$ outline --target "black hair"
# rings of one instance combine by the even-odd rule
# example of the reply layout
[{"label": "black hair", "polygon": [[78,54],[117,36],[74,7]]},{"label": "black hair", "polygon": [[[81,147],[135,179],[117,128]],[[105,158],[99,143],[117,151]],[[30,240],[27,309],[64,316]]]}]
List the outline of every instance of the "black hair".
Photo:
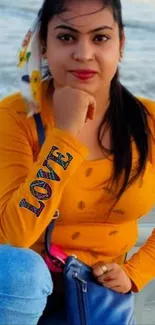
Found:
[{"label": "black hair", "polygon": [[[98,135],[98,139],[104,151],[107,152],[107,149],[103,147],[100,134],[101,129],[110,130],[111,140],[111,149],[114,159],[113,170],[113,174],[109,180],[108,186],[112,187],[114,183],[117,185],[121,179],[121,185],[115,196],[117,201],[127,188],[136,180],[142,176],[145,170],[147,160],[149,153],[149,147],[150,131],[147,118],[148,112],[144,105],[122,85],[119,79],[119,71],[118,69],[111,83],[110,94],[110,104],[106,112]],[[40,30],[40,39],[46,44],[48,23],[54,15],[59,14],[67,10],[67,4],[69,0],[45,0],[42,8],[40,12],[40,21],[41,25]],[[120,40],[122,36],[124,28],[122,16],[122,8],[120,0],[103,0],[103,4],[104,8],[108,7],[113,12],[114,20],[118,23]],[[137,166],[133,169],[132,163],[133,161],[132,142],[135,142],[138,152]]]}]

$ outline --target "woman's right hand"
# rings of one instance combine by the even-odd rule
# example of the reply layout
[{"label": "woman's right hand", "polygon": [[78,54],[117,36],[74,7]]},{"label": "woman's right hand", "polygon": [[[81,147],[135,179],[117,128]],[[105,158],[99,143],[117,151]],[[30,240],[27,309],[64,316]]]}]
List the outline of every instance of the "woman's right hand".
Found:
[{"label": "woman's right hand", "polygon": [[95,98],[91,95],[81,90],[73,88],[67,86],[62,88],[56,88],[53,95],[53,112],[55,120],[55,127],[69,131],[72,135],[76,137],[84,125],[87,121],[87,119],[93,120],[95,116],[96,102]]}]

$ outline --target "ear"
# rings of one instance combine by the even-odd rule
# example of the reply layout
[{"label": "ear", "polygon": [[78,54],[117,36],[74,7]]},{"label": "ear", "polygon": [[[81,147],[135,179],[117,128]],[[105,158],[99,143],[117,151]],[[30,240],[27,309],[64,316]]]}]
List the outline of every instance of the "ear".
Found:
[{"label": "ear", "polygon": [[123,53],[124,51],[126,40],[125,32],[123,28],[122,35],[120,43],[120,53]]},{"label": "ear", "polygon": [[123,56],[125,46],[126,40],[126,38],[124,30],[123,29],[120,43],[120,62]]},{"label": "ear", "polygon": [[45,43],[41,42],[41,51],[43,59],[47,60],[45,59],[47,59],[47,47]]}]

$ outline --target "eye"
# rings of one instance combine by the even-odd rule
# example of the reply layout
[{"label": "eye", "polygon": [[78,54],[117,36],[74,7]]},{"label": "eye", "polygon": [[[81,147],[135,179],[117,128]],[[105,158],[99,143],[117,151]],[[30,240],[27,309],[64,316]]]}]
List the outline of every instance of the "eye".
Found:
[{"label": "eye", "polygon": [[107,41],[111,38],[105,35],[96,35],[94,39],[95,41],[100,43],[103,42]]},{"label": "eye", "polygon": [[69,34],[64,34],[60,35],[56,38],[64,42],[68,42],[69,43],[75,40],[75,37]]}]

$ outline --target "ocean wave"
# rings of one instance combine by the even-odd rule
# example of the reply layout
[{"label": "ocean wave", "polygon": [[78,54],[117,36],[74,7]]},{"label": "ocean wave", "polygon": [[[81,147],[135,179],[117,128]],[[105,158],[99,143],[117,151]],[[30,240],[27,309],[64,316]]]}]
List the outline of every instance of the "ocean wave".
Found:
[{"label": "ocean wave", "polygon": [[44,0],[27,0],[23,1],[25,0],[20,1],[8,0],[0,0],[0,7],[1,7],[5,8],[4,7],[17,9],[21,9],[27,11],[32,10],[36,11],[40,9],[38,8],[42,5],[43,1]]},{"label": "ocean wave", "polygon": [[125,20],[125,26],[126,28],[135,29],[139,29],[151,32],[155,32],[155,24],[154,24],[151,22],[150,21],[146,22],[146,21],[144,22],[136,20],[128,21],[130,20]]},{"label": "ocean wave", "polygon": [[22,8],[13,6],[9,6],[8,8],[8,6],[4,4],[0,4],[0,15],[4,16],[3,15],[5,14],[10,16],[14,15],[12,16],[17,16],[17,15],[22,17],[25,16],[23,17],[28,18],[30,17],[36,13],[37,13],[37,10],[34,8],[28,8],[30,7]]}]

